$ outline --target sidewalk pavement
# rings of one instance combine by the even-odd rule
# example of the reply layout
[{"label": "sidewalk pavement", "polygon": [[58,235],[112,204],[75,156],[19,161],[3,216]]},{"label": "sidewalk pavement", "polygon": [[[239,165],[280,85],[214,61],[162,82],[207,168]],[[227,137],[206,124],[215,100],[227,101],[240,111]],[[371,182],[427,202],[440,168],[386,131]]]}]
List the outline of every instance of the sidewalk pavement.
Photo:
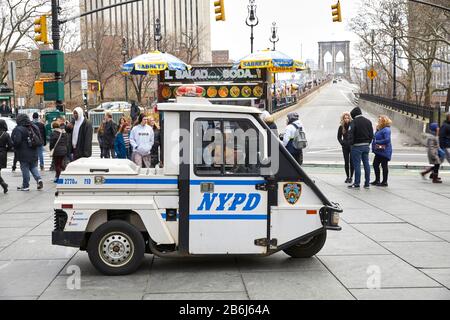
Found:
[{"label": "sidewalk pavement", "polygon": [[[51,182],[53,174],[44,172],[44,191],[37,191],[34,182],[29,193],[14,191],[21,178],[19,173],[1,172],[11,189],[7,195],[0,194],[0,299],[215,299],[450,299],[450,172],[442,173],[443,184],[438,186],[420,178],[416,170],[391,170],[388,188],[349,190],[344,183],[343,169],[305,167],[306,171],[330,200],[340,203],[344,210],[341,223],[342,232],[329,232],[326,245],[318,255],[309,259],[292,259],[282,252],[266,258],[204,258],[176,260],[163,259],[148,255],[138,272],[130,276],[107,277],[100,274],[92,267],[86,253],[76,249],[51,245],[51,232],[53,228],[53,201],[55,189]],[[81,286],[77,289],[73,273],[81,270]]]}]

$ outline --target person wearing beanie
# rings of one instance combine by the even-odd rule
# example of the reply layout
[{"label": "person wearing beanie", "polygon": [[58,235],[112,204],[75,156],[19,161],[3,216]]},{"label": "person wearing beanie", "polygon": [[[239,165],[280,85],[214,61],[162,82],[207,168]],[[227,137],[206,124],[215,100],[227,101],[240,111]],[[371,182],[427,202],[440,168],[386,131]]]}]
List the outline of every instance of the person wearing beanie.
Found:
[{"label": "person wearing beanie", "polygon": [[20,163],[20,167],[22,174],[23,181],[21,186],[17,187],[17,191],[29,191],[30,173],[32,174],[37,183],[37,190],[43,190],[43,182],[37,168],[38,160],[38,146],[42,144],[42,140],[40,139],[39,130],[30,120],[26,114],[19,114],[16,121],[17,125],[14,129],[11,136],[15,149],[17,152],[17,158]]},{"label": "person wearing beanie", "polygon": [[349,144],[351,147],[351,157],[355,173],[354,183],[347,188],[360,188],[361,172],[361,160],[363,164],[365,175],[365,179],[364,188],[368,189],[370,186],[370,168],[369,159],[370,145],[373,139],[374,135],[372,124],[369,120],[362,115],[362,111],[359,107],[355,107],[350,113],[352,120],[348,129],[348,134]]},{"label": "person wearing beanie", "polygon": [[33,124],[37,127],[38,127],[43,144],[42,146],[38,147],[38,153],[40,168],[42,172],[44,169],[44,148],[47,142],[46,139],[45,125],[41,122],[39,120],[39,115],[36,111],[32,116],[33,120]]},{"label": "person wearing beanie", "polygon": [[282,140],[284,145],[289,152],[300,165],[304,164],[303,163],[303,149],[298,149],[294,147],[293,142],[297,130],[304,129],[302,122],[299,120],[299,116],[297,112],[292,112],[287,114],[287,126]]},{"label": "person wearing beanie", "polygon": [[428,134],[426,139],[427,141],[427,152],[429,163],[433,165],[425,171],[421,172],[421,175],[424,179],[426,174],[432,172],[431,177],[433,183],[442,183],[441,179],[438,177],[440,166],[442,162],[441,158],[439,154],[439,142],[438,138],[439,132],[439,127],[437,123],[431,123],[429,126],[430,133]]}]

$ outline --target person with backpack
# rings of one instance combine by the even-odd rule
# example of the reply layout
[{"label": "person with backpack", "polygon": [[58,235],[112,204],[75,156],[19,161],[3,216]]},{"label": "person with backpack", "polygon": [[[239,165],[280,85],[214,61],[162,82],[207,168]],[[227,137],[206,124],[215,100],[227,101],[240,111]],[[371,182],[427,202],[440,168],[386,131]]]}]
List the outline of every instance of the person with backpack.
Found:
[{"label": "person with backpack", "polygon": [[303,150],[307,145],[305,134],[303,129],[303,125],[299,119],[299,116],[297,112],[292,112],[287,115],[287,126],[282,140],[284,145],[289,152],[300,165],[304,164],[303,163]]},{"label": "person with backpack", "polygon": [[43,142],[40,135],[39,128],[32,124],[29,118],[26,114],[19,114],[17,118],[17,124],[12,133],[12,139],[14,147],[17,151],[17,157],[20,164],[20,168],[22,172],[22,177],[23,179],[22,186],[16,188],[20,191],[29,191],[30,171],[37,183],[37,189],[39,190],[43,189],[43,183],[37,167],[38,163],[38,147],[42,146]]},{"label": "person with backpack", "polygon": [[54,163],[55,169],[55,177],[54,182],[56,183],[58,180],[62,171],[65,169],[65,159],[68,153],[68,145],[69,141],[68,136],[64,129],[61,129],[59,121],[54,121],[52,124],[53,131],[50,137],[50,150],[52,158]]},{"label": "person with backpack", "polygon": [[114,143],[117,131],[117,124],[113,121],[112,114],[108,112],[105,115],[104,123],[104,127],[103,140],[104,146],[105,158],[115,158]]},{"label": "person with backpack", "polygon": [[8,129],[7,124],[5,120],[0,119],[0,186],[3,188],[3,192],[6,194],[8,191],[8,185],[3,179],[1,175],[1,169],[3,169],[7,167],[7,152],[13,149],[13,143],[9,134],[8,133]]},{"label": "person with backpack", "polygon": [[427,152],[429,163],[433,165],[426,170],[420,173],[423,178],[429,173],[432,172],[431,176],[432,182],[439,184],[443,182],[439,176],[439,172],[440,166],[443,161],[444,155],[443,150],[439,148],[439,142],[438,138],[439,134],[439,127],[437,123],[431,123],[429,126],[430,131],[427,135],[426,142],[427,140],[427,148],[428,152]]},{"label": "person with backpack", "polygon": [[130,113],[131,121],[132,119],[132,124],[134,124],[139,116],[141,112],[138,106],[135,101],[132,101]]},{"label": "person with backpack", "polygon": [[43,144],[42,146],[38,147],[38,154],[39,158],[40,170],[43,171],[44,169],[44,148],[47,142],[46,139],[45,125],[41,122],[39,120],[39,115],[36,111],[32,116],[33,120],[33,124],[39,128],[39,130]]}]

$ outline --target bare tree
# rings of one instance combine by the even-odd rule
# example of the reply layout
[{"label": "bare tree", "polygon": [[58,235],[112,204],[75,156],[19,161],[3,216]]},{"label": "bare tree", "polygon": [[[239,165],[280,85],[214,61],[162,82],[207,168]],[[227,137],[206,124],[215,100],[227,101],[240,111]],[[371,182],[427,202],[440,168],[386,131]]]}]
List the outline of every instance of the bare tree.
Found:
[{"label": "bare tree", "polygon": [[401,72],[395,80],[403,89],[405,99],[410,101],[414,91],[417,103],[422,101],[422,95],[425,105],[431,105],[431,95],[436,88],[431,88],[433,69],[433,62],[438,61],[449,64],[445,57],[438,56],[439,48],[449,44],[449,14],[439,10],[410,3],[404,0],[366,0],[361,7],[357,16],[351,21],[351,28],[361,39],[358,49],[362,58],[366,65],[370,65],[370,53],[372,47],[371,38],[371,32],[375,29],[376,37],[375,45],[373,46],[376,63],[384,75],[388,77],[387,87],[380,88],[380,92],[388,92],[390,86],[394,80],[392,75],[393,65],[393,39],[396,38],[398,55],[397,70]]},{"label": "bare tree", "polygon": [[94,36],[92,40],[92,44],[89,49],[84,50],[82,54],[82,59],[85,64],[90,75],[96,80],[100,82],[101,88],[100,94],[102,101],[104,98],[104,93],[111,79],[112,79],[120,73],[121,63],[121,37],[108,35],[108,26],[101,23],[98,23],[94,31]]},{"label": "bare tree", "polygon": [[31,31],[34,25],[33,22],[34,18],[43,13],[45,0],[2,0],[0,3],[0,81],[4,81],[7,75],[7,62],[12,52],[17,51],[28,51],[30,48],[35,46],[32,41],[28,41]]}]

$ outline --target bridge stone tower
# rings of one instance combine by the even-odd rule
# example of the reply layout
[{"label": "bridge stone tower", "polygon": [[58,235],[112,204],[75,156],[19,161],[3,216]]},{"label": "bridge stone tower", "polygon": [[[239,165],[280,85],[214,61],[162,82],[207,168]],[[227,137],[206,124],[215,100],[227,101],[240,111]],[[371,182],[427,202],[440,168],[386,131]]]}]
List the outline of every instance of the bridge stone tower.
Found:
[{"label": "bridge stone tower", "polygon": [[[350,78],[350,41],[330,41],[328,42],[318,42],[319,48],[319,68],[322,72],[326,71],[325,65],[324,58],[327,52],[328,52],[332,55],[331,70],[328,71],[334,75],[339,74],[346,76],[344,77]],[[344,56],[344,62],[337,62],[336,57],[340,51]],[[338,72],[341,67],[344,73]]]}]

